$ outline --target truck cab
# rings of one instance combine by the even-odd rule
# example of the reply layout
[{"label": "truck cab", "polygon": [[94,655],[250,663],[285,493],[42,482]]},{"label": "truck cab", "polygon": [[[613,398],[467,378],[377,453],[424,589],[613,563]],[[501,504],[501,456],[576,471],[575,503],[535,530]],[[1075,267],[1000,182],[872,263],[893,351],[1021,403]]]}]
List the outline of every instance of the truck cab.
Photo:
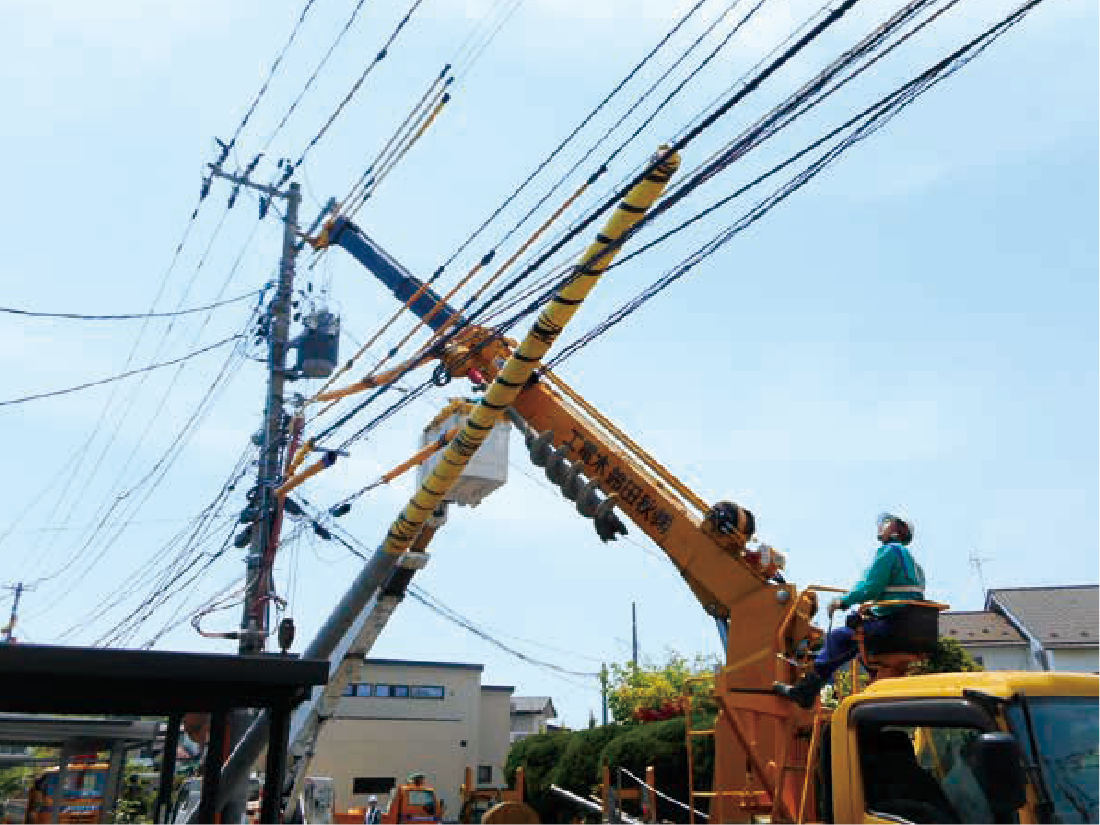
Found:
[{"label": "truck cab", "polygon": [[434,789],[421,780],[415,780],[398,786],[392,794],[388,808],[382,817],[382,823],[443,823],[443,802],[438,797]]},{"label": "truck cab", "polygon": [[840,703],[822,734],[814,784],[816,809],[802,812],[803,821],[846,822],[1096,822],[1098,817],[1098,679],[1093,675],[1020,672],[941,674],[882,680]]}]

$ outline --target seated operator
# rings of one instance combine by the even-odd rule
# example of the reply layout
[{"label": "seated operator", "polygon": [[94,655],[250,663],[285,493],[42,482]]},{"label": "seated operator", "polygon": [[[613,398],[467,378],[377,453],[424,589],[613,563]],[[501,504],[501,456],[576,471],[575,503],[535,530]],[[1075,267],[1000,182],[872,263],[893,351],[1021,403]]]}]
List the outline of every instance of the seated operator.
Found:
[{"label": "seated operator", "polygon": [[[873,561],[861,580],[843,597],[831,599],[827,608],[830,619],[836,610],[849,608],[868,601],[890,601],[923,600],[925,577],[921,567],[913,558],[908,548],[912,538],[912,527],[905,519],[884,512],[877,520],[879,547]],[[826,635],[822,649],[817,654],[812,671],[795,685],[775,684],[773,690],[807,709],[812,706],[821,688],[829,681],[836,670],[859,653],[854,631],[862,622],[865,638],[885,636],[895,632],[892,616],[902,608],[882,605],[873,608],[872,615],[864,620],[857,611],[849,614],[844,627],[833,629]]]}]

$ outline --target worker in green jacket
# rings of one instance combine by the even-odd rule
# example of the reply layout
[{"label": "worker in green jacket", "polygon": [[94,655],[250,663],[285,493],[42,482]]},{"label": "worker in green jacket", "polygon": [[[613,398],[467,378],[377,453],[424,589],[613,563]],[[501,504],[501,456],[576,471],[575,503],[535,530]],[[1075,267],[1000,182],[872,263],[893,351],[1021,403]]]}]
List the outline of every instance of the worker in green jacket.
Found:
[{"label": "worker in green jacket", "polygon": [[[872,562],[859,582],[846,595],[831,600],[827,607],[830,620],[836,611],[850,608],[865,602],[879,602],[924,600],[925,577],[921,566],[914,560],[908,547],[913,537],[912,526],[906,519],[884,512],[877,520],[878,538],[881,543]],[[857,611],[849,614],[843,627],[833,629],[826,635],[823,646],[815,658],[814,670],[794,685],[775,683],[774,691],[806,708],[811,708],[822,687],[829,682],[836,670],[859,653],[854,631],[861,625],[866,639],[894,633],[894,625],[891,618],[901,607],[879,603],[866,618]]]}]

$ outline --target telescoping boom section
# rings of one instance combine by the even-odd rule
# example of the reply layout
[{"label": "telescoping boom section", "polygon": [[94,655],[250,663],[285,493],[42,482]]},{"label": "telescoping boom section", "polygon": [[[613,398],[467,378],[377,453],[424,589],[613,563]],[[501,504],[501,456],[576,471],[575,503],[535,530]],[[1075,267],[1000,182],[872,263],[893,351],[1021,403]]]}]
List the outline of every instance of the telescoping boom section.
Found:
[{"label": "telescoping boom section", "polygon": [[[612,507],[665,550],[706,612],[717,620],[726,645],[726,664],[716,678],[716,697],[721,710],[715,741],[716,750],[712,812],[717,821],[733,821],[762,811],[789,816],[795,810],[802,780],[782,771],[801,741],[794,736],[795,723],[812,715],[770,692],[773,682],[793,679],[789,657],[820,639],[820,631],[810,623],[818,603],[814,591],[800,592],[778,574],[777,555],[750,543],[756,527],[751,512],[727,501],[707,506],[561,381],[533,365],[518,387],[512,375],[504,378],[513,391],[506,401],[521,425],[533,458],[594,523],[605,541],[624,531]],[[326,228],[324,243],[338,244],[381,280],[403,304],[435,330],[453,326],[461,329],[437,355],[453,374],[476,376],[481,384],[492,382],[522,348],[484,328],[466,324],[459,314],[349,221],[339,219]],[[403,517],[431,511],[432,502],[415,502]],[[415,535],[415,525],[395,522],[396,532]],[[725,633],[731,617],[736,620],[736,633]]]}]

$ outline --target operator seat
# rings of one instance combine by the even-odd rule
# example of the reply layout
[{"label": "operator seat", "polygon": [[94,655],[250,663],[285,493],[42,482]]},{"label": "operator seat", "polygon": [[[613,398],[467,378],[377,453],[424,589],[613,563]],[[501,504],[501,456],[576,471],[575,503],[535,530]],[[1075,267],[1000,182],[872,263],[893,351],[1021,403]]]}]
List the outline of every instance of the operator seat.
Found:
[{"label": "operator seat", "polygon": [[889,814],[914,823],[957,823],[961,821],[935,778],[918,764],[909,735],[904,730],[875,728],[860,728],[859,740],[866,810]]},{"label": "operator seat", "polygon": [[905,675],[910,665],[926,658],[936,650],[938,642],[938,621],[940,611],[947,609],[948,605],[933,602],[912,600],[903,602],[876,602],[863,606],[862,610],[866,611],[877,606],[891,605],[897,608],[892,617],[894,630],[891,634],[865,637],[861,628],[856,635],[861,659],[873,679]]}]

